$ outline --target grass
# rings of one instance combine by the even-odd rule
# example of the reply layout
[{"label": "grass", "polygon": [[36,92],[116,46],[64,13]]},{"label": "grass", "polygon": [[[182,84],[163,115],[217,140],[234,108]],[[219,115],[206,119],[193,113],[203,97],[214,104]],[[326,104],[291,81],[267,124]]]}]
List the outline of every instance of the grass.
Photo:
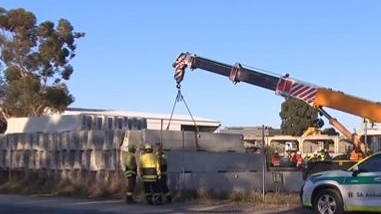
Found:
[{"label": "grass", "polygon": [[71,182],[67,180],[59,182],[45,181],[38,181],[32,182],[28,180],[19,180],[3,183],[0,187],[0,193],[5,194],[14,194],[29,195],[33,194],[50,195],[85,198],[117,198],[121,197],[122,189],[122,183],[118,183],[108,182],[93,184],[90,182]]},{"label": "grass", "polygon": [[[109,198],[121,199],[124,197],[125,183],[124,179],[122,177],[121,179],[111,182],[96,183],[88,181],[74,182],[67,181],[55,182],[51,180],[20,180],[3,183],[0,187],[0,193],[5,194],[15,194],[28,195],[32,194],[49,195],[69,197],[102,199]],[[210,203],[224,203],[229,202],[259,206],[273,207],[282,206],[292,207],[300,205],[298,193],[278,192],[267,192],[264,194],[258,191],[234,191],[230,193],[223,193],[205,189],[201,189],[197,190],[173,191],[173,200],[177,202],[183,202]],[[142,185],[139,181],[136,188],[136,201],[144,201],[144,195]]]},{"label": "grass", "polygon": [[255,190],[251,191],[234,191],[230,193],[223,193],[219,192],[217,193],[213,191],[205,189],[201,189],[197,190],[180,191],[175,193],[174,197],[176,201],[191,201],[203,204],[207,204],[224,203],[231,202],[239,204],[244,204],[253,206],[264,207],[295,207],[300,206],[299,195],[298,193],[284,192],[269,192],[263,193]]}]

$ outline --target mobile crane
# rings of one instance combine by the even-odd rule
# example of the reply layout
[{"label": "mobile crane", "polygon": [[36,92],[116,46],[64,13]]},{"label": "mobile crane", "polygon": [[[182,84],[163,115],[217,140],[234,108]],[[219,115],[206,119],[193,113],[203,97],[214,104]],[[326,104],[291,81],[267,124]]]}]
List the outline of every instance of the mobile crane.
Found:
[{"label": "mobile crane", "polygon": [[287,74],[283,76],[275,76],[262,71],[246,67],[239,63],[234,65],[230,65],[205,58],[188,52],[184,53],[180,53],[172,65],[175,69],[174,77],[178,88],[184,77],[186,68],[193,70],[198,69],[204,70],[228,77],[234,84],[243,82],[270,90],[283,97],[288,98],[295,98],[301,100],[317,109],[320,114],[328,119],[329,123],[353,143],[353,148],[363,155],[367,154],[369,150],[367,144],[361,141],[359,136],[353,134],[335,118],[326,112],[322,107],[327,107],[364,118],[376,123],[381,121],[381,103],[371,101],[343,93],[343,92],[334,90],[330,88],[321,87],[313,84],[297,80],[292,78]]}]

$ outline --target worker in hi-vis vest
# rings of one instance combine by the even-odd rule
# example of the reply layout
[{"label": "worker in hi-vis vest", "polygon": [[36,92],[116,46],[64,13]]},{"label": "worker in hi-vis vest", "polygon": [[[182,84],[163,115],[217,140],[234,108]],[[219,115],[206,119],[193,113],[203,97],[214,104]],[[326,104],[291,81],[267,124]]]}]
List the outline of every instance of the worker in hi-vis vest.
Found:
[{"label": "worker in hi-vis vest", "polygon": [[131,204],[136,203],[134,200],[133,195],[135,188],[136,184],[137,166],[135,154],[136,150],[136,146],[132,144],[127,147],[127,151],[122,151],[122,156],[123,164],[125,175],[127,181],[126,194],[126,203]]},{"label": "worker in hi-vis vest", "polygon": [[155,142],[155,154],[159,164],[161,175],[159,180],[158,178],[158,186],[163,197],[164,195],[165,201],[166,203],[170,203],[172,202],[172,198],[169,190],[167,180],[168,180],[167,173],[167,163],[168,161],[167,154],[163,151],[161,142],[157,142],[156,144]]},{"label": "worker in hi-vis vest", "polygon": [[139,165],[139,172],[140,176],[143,181],[145,197],[148,204],[150,204],[157,205],[162,204],[162,200],[161,195],[159,191],[158,182],[157,182],[161,175],[159,163],[158,162],[155,155],[153,154],[153,150],[152,145],[148,144],[147,143],[144,147],[144,151],[142,155],[140,156]]}]

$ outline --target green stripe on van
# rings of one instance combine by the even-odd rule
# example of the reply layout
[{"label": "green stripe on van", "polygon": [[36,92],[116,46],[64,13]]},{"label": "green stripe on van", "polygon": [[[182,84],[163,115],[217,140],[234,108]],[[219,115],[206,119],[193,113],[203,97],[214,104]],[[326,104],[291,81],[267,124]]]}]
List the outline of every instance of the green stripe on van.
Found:
[{"label": "green stripe on van", "polygon": [[339,176],[337,177],[329,177],[319,176],[321,177],[317,177],[311,181],[315,182],[314,183],[322,181],[334,181],[340,184],[341,185],[352,185],[365,184],[363,185],[372,184],[381,184],[381,182],[380,180],[376,180],[376,178],[380,178],[380,176],[366,176],[348,177]]}]

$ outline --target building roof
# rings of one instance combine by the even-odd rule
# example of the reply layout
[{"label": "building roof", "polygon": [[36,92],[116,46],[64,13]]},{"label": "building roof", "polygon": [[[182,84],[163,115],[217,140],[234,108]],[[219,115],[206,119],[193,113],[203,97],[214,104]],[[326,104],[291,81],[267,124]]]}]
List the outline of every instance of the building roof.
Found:
[{"label": "building roof", "polygon": [[117,129],[156,129],[158,130],[167,128],[169,130],[190,130],[195,129],[195,123],[200,130],[213,132],[220,127],[220,121],[199,117],[192,117],[189,115],[179,115],[175,114],[171,116],[170,114],[122,111],[96,109],[76,108],[68,108],[66,111],[60,114],[54,114],[37,117],[10,118],[7,122],[7,129],[5,134],[16,133],[37,133],[35,132],[50,133],[67,131],[82,130]]},{"label": "building roof", "polygon": [[[170,119],[170,114],[159,113],[141,112],[130,111],[114,110],[95,109],[81,108],[69,108],[60,115],[64,115],[86,114],[102,115],[119,116],[124,116],[140,118],[153,119]],[[190,115],[173,114],[171,119],[188,121],[192,120],[192,118]],[[199,122],[209,122],[221,124],[218,120],[210,119],[197,116],[193,116],[194,121],[195,120]]]}]

